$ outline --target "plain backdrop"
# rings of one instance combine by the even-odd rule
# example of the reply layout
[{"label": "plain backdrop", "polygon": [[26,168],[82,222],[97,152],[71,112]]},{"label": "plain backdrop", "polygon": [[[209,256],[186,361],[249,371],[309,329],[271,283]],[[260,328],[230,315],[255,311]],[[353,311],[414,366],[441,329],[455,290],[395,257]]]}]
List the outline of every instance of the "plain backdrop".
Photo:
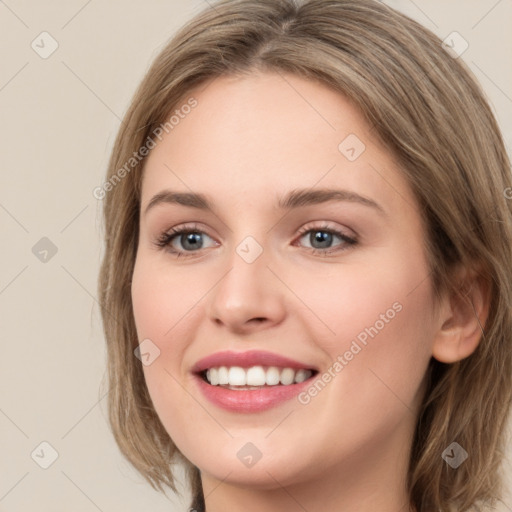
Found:
[{"label": "plain backdrop", "polygon": [[[106,360],[96,290],[102,249],[100,216],[101,202],[94,198],[93,189],[102,183],[113,141],[131,97],[153,58],[180,26],[207,5],[204,0],[134,0],[70,0],[66,1],[0,0],[0,147],[0,217],[1,233],[0,300],[1,322],[0,392],[0,512],[86,512],[185,511],[188,505],[156,493],[122,458],[107,425],[105,392],[100,391]],[[386,0],[444,38],[456,30],[469,45],[462,57],[484,87],[506,138],[509,150],[512,146],[512,0]],[[512,500],[509,496],[500,511],[512,511]]]}]

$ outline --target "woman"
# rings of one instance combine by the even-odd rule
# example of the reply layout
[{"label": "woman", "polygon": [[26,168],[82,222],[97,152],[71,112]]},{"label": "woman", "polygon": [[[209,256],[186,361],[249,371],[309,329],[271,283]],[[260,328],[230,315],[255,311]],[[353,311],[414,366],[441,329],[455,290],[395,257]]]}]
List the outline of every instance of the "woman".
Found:
[{"label": "woman", "polygon": [[156,489],[175,488],[173,466],[178,462],[188,467],[194,500],[191,508],[211,512],[231,510],[460,511],[493,504],[500,497],[505,431],[512,394],[511,242],[510,165],[497,124],[481,91],[462,63],[428,30],[377,1],[224,0],[213,5],[182,29],[158,56],[140,86],[125,117],[112,153],[105,189],[106,248],[99,284],[109,361],[110,422],[121,451]]}]

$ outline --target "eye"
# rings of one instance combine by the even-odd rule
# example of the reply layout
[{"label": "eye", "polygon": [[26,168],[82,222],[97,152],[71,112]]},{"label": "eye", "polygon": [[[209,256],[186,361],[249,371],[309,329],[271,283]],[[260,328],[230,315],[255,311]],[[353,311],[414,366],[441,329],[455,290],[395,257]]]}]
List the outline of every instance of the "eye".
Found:
[{"label": "eye", "polygon": [[[158,247],[166,250],[177,257],[186,256],[193,256],[202,249],[217,246],[218,243],[210,237],[196,225],[188,226],[175,227],[161,234],[155,243]],[[316,227],[306,227],[301,229],[299,240],[304,240],[306,249],[315,254],[327,255],[347,250],[349,247],[357,244],[357,240],[347,235],[342,232],[327,225]],[[210,240],[210,245],[205,245],[205,241]]]},{"label": "eye", "polygon": [[[311,228],[305,227],[300,231],[301,235],[299,240],[304,240],[311,245],[305,247],[309,248],[314,253],[329,254],[345,250],[358,243],[356,239],[348,236],[341,231],[331,228],[328,226],[323,226],[321,227]],[[341,242],[332,247],[336,240]]]},{"label": "eye", "polygon": [[164,248],[170,252],[178,256],[189,255],[185,253],[194,253],[201,249],[205,248],[205,238],[214,242],[209,246],[219,245],[212,238],[195,226],[182,226],[184,227],[173,228],[160,236],[156,242],[156,245],[161,248]]}]

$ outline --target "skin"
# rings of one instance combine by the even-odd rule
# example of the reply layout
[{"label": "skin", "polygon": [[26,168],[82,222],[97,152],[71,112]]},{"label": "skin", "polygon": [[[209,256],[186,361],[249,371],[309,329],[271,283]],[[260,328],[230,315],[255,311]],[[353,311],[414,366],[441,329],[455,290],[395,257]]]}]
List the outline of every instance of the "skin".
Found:
[{"label": "skin", "polygon": [[[466,310],[448,297],[436,311],[425,251],[425,230],[417,204],[391,153],[379,142],[357,109],[338,93],[321,84],[290,75],[255,72],[243,77],[223,76],[192,92],[199,105],[166,135],[151,152],[146,163],[142,189],[139,245],[132,283],[133,308],[139,340],[149,338],[161,353],[144,371],[147,386],[160,420],[181,452],[201,470],[208,512],[231,510],[272,511],[334,510],[395,512],[409,510],[405,481],[413,431],[424,386],[424,375],[432,355],[448,363],[469,355],[479,342],[478,328]],[[200,393],[190,369],[202,357],[223,350],[265,350],[308,363],[325,373],[350,347],[353,340],[397,303],[402,308],[307,405],[293,399],[264,412],[238,413],[217,408]],[[293,189],[346,189],[377,202],[383,211],[356,202],[334,201],[287,210],[277,209],[277,200]],[[172,228],[192,224],[203,233],[203,247],[179,257],[156,245],[157,239]],[[145,212],[151,198],[163,190],[205,193],[214,205],[211,211],[175,204],[160,204]],[[325,253],[313,253],[311,237],[298,232],[302,228],[321,231],[326,225],[358,240],[352,246],[335,237]],[[349,161],[337,147],[350,134],[356,134],[367,148],[355,161]],[[235,250],[248,235],[254,238],[264,251],[253,263],[247,263]],[[263,454],[255,465],[247,469],[236,454],[249,441]],[[177,236],[172,245],[185,253],[184,238]],[[479,312],[484,310],[482,297],[476,293],[474,301]]]}]

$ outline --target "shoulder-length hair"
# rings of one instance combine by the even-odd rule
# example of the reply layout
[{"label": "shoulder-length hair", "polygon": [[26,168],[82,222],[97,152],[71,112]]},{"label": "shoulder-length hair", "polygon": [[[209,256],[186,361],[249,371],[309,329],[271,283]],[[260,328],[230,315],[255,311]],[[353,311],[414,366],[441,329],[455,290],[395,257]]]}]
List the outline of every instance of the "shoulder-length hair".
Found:
[{"label": "shoulder-length hair", "polygon": [[[133,355],[138,343],[133,314],[130,289],[137,249],[141,186],[145,157],[140,157],[174,112],[185,101],[191,89],[218,76],[243,74],[257,70],[292,74],[324,83],[352,101],[395,157],[418,202],[427,227],[425,245],[436,297],[447,291],[457,292],[453,269],[459,265],[477,270],[490,288],[490,310],[478,348],[472,355],[454,364],[444,364],[432,358],[426,378],[428,384],[421,406],[411,451],[407,482],[411,503],[419,512],[460,511],[494,502],[502,493],[501,465],[504,458],[506,427],[512,396],[512,196],[510,163],[495,119],[478,84],[464,64],[445,50],[437,37],[416,22],[375,0],[221,0],[194,18],[160,52],[141,83],[124,118],[112,152],[104,189],[105,252],[98,285],[108,354],[109,422],[121,452],[155,489],[165,492],[164,485],[176,491],[173,466],[180,461],[189,467],[196,508],[204,507],[199,472],[178,451],[158,418],[147,390],[140,361]],[[455,471],[443,461],[441,454],[454,440],[470,451],[470,457]]]}]

